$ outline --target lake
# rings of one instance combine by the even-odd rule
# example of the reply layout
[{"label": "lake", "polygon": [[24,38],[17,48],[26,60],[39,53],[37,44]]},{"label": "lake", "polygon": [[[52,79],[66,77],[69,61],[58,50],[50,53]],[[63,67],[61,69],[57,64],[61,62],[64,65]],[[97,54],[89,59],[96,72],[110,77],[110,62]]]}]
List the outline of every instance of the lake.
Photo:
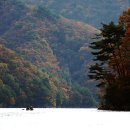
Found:
[{"label": "lake", "polygon": [[51,109],[39,108],[41,109],[36,108],[32,111],[21,110],[23,109],[21,108],[14,108],[5,109],[1,108],[0,111],[0,130],[130,130],[130,124],[129,126],[130,120],[130,113],[128,112],[113,112],[103,111],[99,111],[95,109]]}]

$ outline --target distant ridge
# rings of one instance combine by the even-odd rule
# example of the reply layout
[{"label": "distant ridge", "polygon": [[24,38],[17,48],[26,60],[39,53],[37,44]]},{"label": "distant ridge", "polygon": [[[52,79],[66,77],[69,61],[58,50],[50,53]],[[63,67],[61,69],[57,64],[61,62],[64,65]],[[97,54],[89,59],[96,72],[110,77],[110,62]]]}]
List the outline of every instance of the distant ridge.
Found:
[{"label": "distant ridge", "polygon": [[[117,22],[118,16],[121,15],[122,11],[127,9],[130,5],[130,1],[128,0],[70,0],[72,1],[68,0],[36,0],[38,1],[32,0],[28,0],[28,3],[35,4],[42,4],[50,9],[51,11],[66,17],[67,18],[74,19],[78,21],[82,21],[89,24],[94,26],[96,27],[100,27],[101,25],[101,23],[107,23],[113,21]],[[24,1],[26,0],[21,0]]]}]

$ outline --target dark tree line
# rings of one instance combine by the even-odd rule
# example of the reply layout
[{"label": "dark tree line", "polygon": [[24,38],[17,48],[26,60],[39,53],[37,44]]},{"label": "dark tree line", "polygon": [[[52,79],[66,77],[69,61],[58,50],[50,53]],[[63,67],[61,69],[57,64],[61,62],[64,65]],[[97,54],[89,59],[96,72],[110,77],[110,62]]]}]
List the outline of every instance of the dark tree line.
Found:
[{"label": "dark tree line", "polygon": [[95,58],[94,60],[95,64],[91,65],[90,69],[90,73],[89,77],[97,81],[98,92],[100,99],[100,103],[99,108],[101,109],[114,110],[130,110],[130,10],[124,12],[122,16],[120,16],[118,25],[113,23],[113,22],[109,23],[108,25],[104,24],[101,30],[101,34],[97,36],[97,41],[92,43],[91,43],[90,47],[91,47],[93,51],[92,54],[93,54]]}]

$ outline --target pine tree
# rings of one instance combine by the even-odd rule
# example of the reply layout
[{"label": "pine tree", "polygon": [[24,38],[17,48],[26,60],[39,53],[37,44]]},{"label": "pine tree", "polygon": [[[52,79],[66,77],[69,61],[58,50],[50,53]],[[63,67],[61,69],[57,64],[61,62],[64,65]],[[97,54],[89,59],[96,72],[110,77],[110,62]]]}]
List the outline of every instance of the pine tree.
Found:
[{"label": "pine tree", "polygon": [[128,109],[128,98],[129,98],[127,89],[126,84],[128,80],[127,76],[127,72],[126,67],[124,56],[123,49],[122,50],[124,36],[125,32],[124,26],[120,24],[116,25],[112,22],[111,23],[107,25],[105,24],[103,24],[103,28],[101,30],[101,35],[100,35],[96,38],[99,39],[95,42],[91,43],[91,46],[90,46],[93,50],[92,54],[95,56],[95,59],[94,59],[96,63],[90,67],[90,73],[89,77],[92,79],[97,80],[97,87],[98,87],[100,91],[99,92],[101,100],[100,104],[100,108],[104,109],[119,110],[124,110]]}]

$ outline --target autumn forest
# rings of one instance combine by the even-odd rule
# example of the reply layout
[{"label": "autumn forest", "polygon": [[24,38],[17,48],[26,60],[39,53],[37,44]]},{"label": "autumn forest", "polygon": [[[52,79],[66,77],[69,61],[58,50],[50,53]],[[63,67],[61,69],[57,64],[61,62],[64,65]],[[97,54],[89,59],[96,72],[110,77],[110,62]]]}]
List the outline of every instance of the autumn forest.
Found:
[{"label": "autumn forest", "polygon": [[83,0],[72,0],[68,2],[56,0],[52,0],[48,1],[44,0],[0,0],[0,107],[24,107],[31,105],[35,107],[72,108],[97,108],[107,110],[130,111],[130,61],[129,57],[130,53],[130,8],[129,10],[130,0],[125,1],[115,0],[110,4],[110,0],[102,0],[95,3],[91,1]]}]

